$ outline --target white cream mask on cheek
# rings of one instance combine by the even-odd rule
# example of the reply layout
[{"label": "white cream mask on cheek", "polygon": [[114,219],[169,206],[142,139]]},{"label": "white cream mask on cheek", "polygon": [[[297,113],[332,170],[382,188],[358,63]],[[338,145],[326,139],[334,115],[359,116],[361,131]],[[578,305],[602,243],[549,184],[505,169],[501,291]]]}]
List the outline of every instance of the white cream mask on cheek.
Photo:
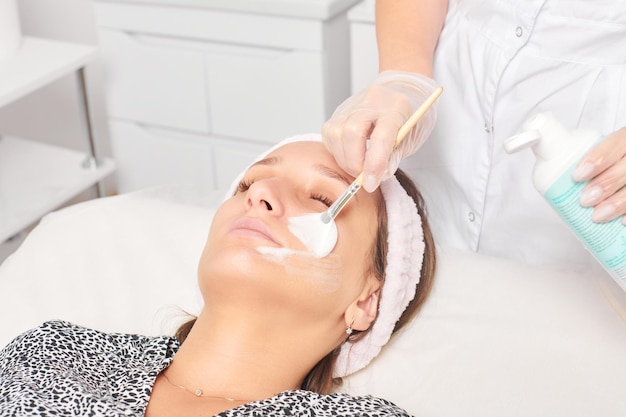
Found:
[{"label": "white cream mask on cheek", "polygon": [[288,248],[262,247],[256,247],[257,251],[265,256],[269,260],[283,266],[288,274],[293,277],[303,279],[308,281],[317,287],[320,292],[325,293],[329,293],[337,291],[341,287],[342,277],[342,262],[340,257],[334,254],[321,258],[313,256],[310,252],[298,251]]},{"label": "white cream mask on cheek", "polygon": [[290,232],[296,236],[308,249],[315,257],[320,258],[326,257],[333,249],[337,240],[337,231],[334,221],[324,224],[321,219],[321,213],[311,213],[303,215],[289,218],[288,220]]}]

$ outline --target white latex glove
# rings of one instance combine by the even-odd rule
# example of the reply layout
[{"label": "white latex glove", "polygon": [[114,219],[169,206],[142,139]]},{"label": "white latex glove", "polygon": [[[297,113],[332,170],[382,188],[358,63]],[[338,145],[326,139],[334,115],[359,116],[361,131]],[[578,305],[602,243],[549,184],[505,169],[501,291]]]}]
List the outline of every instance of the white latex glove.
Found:
[{"label": "white latex glove", "polygon": [[436,120],[436,102],[425,114],[397,148],[393,149],[398,131],[405,122],[434,91],[438,87],[432,79],[417,73],[394,71],[386,71],[379,74],[375,81],[364,90],[348,98],[336,110],[333,115],[323,126],[322,135],[324,144],[333,155],[342,169],[355,176],[364,171],[363,188],[369,192],[374,191],[382,181],[394,174],[403,158],[415,152],[432,131]]}]

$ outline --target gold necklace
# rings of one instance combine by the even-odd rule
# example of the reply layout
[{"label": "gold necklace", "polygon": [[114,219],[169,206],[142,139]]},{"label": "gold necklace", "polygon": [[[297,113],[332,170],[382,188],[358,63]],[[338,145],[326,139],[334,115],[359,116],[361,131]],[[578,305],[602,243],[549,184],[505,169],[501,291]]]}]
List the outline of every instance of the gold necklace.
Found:
[{"label": "gold necklace", "polygon": [[230,402],[250,402],[251,400],[238,399],[227,397],[207,395],[203,393],[203,391],[199,388],[192,390],[184,386],[173,383],[166,374],[164,371],[162,374],[164,376],[168,383],[177,388],[182,389],[198,397],[205,397],[210,398],[221,399],[226,400]]}]

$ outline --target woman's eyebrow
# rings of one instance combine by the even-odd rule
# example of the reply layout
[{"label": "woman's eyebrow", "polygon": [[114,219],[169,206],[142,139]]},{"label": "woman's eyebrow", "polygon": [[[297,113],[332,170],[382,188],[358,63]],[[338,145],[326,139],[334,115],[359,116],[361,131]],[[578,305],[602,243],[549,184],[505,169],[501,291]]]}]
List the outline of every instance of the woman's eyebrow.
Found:
[{"label": "woman's eyebrow", "polygon": [[279,157],[273,156],[274,157],[270,157],[262,159],[252,164],[250,167],[251,168],[258,165],[268,165],[270,166],[275,165],[281,162],[281,160]]},{"label": "woman's eyebrow", "polygon": [[[347,185],[351,185],[351,181],[337,171],[325,165],[321,164],[316,164],[312,167],[322,175],[342,182]],[[273,156],[271,157],[265,158],[258,161],[251,165],[250,168],[260,165],[267,166],[272,166],[280,164],[282,161],[281,157]]]},{"label": "woman's eyebrow", "polygon": [[315,167],[314,168],[323,175],[340,181],[344,183],[349,186],[352,183],[346,177],[342,175],[337,171],[325,165],[321,164],[317,164],[313,166]]}]

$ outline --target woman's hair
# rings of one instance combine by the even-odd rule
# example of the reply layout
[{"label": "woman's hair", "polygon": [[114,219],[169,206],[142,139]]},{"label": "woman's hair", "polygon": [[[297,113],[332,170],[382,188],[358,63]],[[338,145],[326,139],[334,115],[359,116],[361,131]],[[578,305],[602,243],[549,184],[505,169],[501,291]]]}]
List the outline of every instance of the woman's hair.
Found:
[{"label": "woman's hair", "polygon": [[[414,201],[421,219],[423,231],[423,237],[425,246],[420,280],[417,286],[415,295],[396,323],[392,333],[395,333],[407,324],[419,311],[430,293],[434,280],[436,265],[436,257],[435,246],[431,230],[427,218],[424,200],[414,183],[402,170],[398,169],[395,174],[396,178],[407,193]],[[304,380],[301,388],[322,394],[326,394],[335,391],[342,383],[342,378],[332,378],[333,367],[340,350],[340,345],[315,365],[307,375]],[[387,225],[387,216],[385,203],[382,194],[377,202],[377,216],[378,228],[375,241],[370,250],[372,262],[370,272],[384,284],[388,246],[387,241],[388,230]],[[181,343],[185,340],[195,322],[195,317],[178,327],[175,336]],[[363,337],[369,330],[359,332],[355,331],[349,338],[348,343],[356,341]]]}]

